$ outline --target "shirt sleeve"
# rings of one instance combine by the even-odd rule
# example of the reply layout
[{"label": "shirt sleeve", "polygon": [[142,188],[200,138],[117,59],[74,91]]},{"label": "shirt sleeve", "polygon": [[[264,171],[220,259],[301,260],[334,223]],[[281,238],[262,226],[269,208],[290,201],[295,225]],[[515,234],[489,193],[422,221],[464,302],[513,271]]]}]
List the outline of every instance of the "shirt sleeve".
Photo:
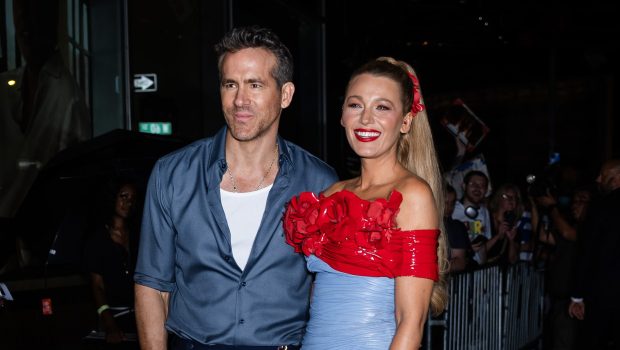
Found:
[{"label": "shirt sleeve", "polygon": [[452,219],[453,220],[447,220],[444,222],[446,231],[450,246],[450,248],[457,249],[468,249],[470,243],[467,231],[465,225],[460,221]]},{"label": "shirt sleeve", "polygon": [[134,277],[134,281],[138,284],[162,291],[169,292],[174,289],[175,245],[175,239],[176,233],[174,229],[170,214],[170,189],[162,187],[162,180],[166,180],[166,175],[162,173],[162,163],[158,161],[153,170],[147,188],[138,255]]}]

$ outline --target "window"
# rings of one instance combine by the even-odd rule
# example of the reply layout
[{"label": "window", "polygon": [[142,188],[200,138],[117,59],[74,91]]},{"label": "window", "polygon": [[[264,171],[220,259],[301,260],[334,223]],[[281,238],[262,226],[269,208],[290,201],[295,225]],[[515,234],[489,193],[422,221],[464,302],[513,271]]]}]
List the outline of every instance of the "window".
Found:
[{"label": "window", "polygon": [[89,43],[90,34],[89,27],[89,7],[85,0],[67,0],[67,12],[66,23],[68,43],[67,48],[68,67],[82,90],[87,104],[90,108],[92,94],[91,93],[91,84],[90,79],[91,75],[90,66],[90,59],[91,57]]}]

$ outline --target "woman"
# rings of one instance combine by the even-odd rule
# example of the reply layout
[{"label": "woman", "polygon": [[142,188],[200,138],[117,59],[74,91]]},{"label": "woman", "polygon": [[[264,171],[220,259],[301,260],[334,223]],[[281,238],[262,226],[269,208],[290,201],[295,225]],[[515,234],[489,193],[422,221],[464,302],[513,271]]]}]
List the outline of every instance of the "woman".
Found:
[{"label": "woman", "polygon": [[521,220],[524,210],[519,188],[513,184],[507,183],[499,187],[492,196],[489,203],[489,207],[491,215],[494,235],[492,239],[498,240],[487,253],[488,258],[487,263],[500,262],[504,262],[514,263],[518,260],[520,247],[517,238],[517,232],[520,226]]},{"label": "woman", "polygon": [[335,183],[318,198],[307,192],[293,198],[286,212],[284,221],[287,242],[308,256],[308,269],[317,273],[313,291],[309,322],[302,344],[304,349],[418,349],[430,303],[436,313],[445,307],[445,291],[441,277],[446,269],[445,242],[440,232],[443,202],[440,175],[429,125],[417,77],[409,64],[389,58],[380,58],[366,64],[353,73],[348,85],[341,120],[349,143],[361,160],[361,172],[359,177]]},{"label": "woman", "polygon": [[137,229],[133,224],[137,195],[136,186],[129,179],[118,179],[110,182],[108,190],[107,208],[103,209],[105,217],[102,224],[98,227],[86,248],[86,268],[90,274],[91,284],[96,309],[100,319],[100,323],[105,333],[106,343],[119,343],[126,339],[125,331],[135,333],[135,321],[132,314],[133,304],[133,269],[137,244]]}]

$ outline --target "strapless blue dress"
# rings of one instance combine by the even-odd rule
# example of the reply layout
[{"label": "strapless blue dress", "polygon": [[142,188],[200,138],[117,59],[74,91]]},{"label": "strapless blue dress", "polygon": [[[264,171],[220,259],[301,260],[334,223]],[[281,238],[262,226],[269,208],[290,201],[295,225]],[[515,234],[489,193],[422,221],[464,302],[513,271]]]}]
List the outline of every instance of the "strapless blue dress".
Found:
[{"label": "strapless blue dress", "polygon": [[394,295],[394,279],[386,277],[369,277],[353,275],[337,271],[314,255],[310,255],[307,260],[308,269],[316,274],[310,310],[310,318],[302,344],[302,350],[346,349],[365,350],[388,350],[395,332]]},{"label": "strapless blue dress", "polygon": [[396,276],[413,276],[437,280],[438,273],[437,256],[437,238],[439,233],[438,229],[403,231],[396,227],[394,219],[399,210],[403,195],[394,189],[388,199],[365,200],[346,190],[342,190],[327,197],[306,192],[292,198],[284,216],[284,227],[287,243],[294,247],[296,252],[305,254],[309,271],[316,273],[310,309],[310,318],[302,343],[302,350],[322,350],[327,349],[350,350],[388,350],[396,330],[394,291]]}]

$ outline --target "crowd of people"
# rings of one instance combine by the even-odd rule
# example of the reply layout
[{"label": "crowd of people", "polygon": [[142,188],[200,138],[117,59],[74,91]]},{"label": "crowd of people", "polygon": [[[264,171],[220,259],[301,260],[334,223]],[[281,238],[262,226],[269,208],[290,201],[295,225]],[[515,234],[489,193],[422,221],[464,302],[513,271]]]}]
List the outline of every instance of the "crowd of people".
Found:
[{"label": "crowd of people", "polygon": [[[451,265],[450,271],[455,272],[494,263],[506,264],[521,261],[531,261],[533,256],[533,232],[537,226],[539,216],[535,199],[527,191],[512,183],[503,183],[493,191],[490,191],[490,182],[488,174],[479,170],[473,170],[465,173],[462,183],[445,184],[448,191],[452,192],[455,203],[450,206],[452,210],[446,214],[461,225],[451,224],[447,230],[450,244],[450,250],[459,249],[466,251],[465,262]],[[453,186],[461,186],[463,195],[461,199],[456,199],[456,193]],[[468,239],[464,246],[462,230],[466,232]]]},{"label": "crowd of people", "polygon": [[[544,345],[550,349],[575,349],[594,344],[597,349],[613,349],[620,345],[616,330],[620,329],[618,322],[607,317],[613,313],[608,310],[618,308],[617,297],[620,271],[614,255],[619,247],[620,232],[613,213],[618,214],[618,193],[620,189],[620,160],[609,160],[602,165],[598,178],[570,182],[558,186],[562,166],[556,163],[556,176],[519,186],[508,181],[491,190],[488,172],[474,169],[465,173],[461,182],[448,183],[453,174],[446,174],[445,195],[447,211],[444,220],[449,244],[450,272],[456,273],[495,264],[528,263],[545,272],[545,324]],[[454,186],[462,186],[462,197],[458,200]]]}]

